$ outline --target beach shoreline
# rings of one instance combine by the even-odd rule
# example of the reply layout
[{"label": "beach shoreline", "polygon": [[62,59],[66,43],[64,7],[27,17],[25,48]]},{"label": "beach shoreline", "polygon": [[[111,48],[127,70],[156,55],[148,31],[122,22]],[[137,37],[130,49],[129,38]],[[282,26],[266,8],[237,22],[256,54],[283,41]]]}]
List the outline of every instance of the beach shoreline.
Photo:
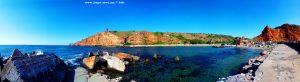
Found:
[{"label": "beach shoreline", "polygon": [[122,45],[122,47],[172,47],[185,46],[219,46],[222,44],[160,44],[158,45]]}]

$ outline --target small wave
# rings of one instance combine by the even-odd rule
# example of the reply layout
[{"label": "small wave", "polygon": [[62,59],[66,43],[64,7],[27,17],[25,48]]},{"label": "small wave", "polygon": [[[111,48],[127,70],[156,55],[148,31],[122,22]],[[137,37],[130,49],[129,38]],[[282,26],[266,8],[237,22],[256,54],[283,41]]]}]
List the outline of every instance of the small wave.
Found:
[{"label": "small wave", "polygon": [[36,50],[36,55],[43,55],[44,54],[42,50]]},{"label": "small wave", "polygon": [[219,79],[215,82],[226,82],[226,79],[228,78],[223,77],[221,78],[217,78]]},{"label": "small wave", "polygon": [[[71,66],[80,66],[80,63],[83,58],[83,55],[85,54],[77,54],[73,55],[72,59],[71,57],[65,58],[65,63]],[[75,56],[75,57],[74,58],[74,56]]]},{"label": "small wave", "polygon": [[7,56],[3,57],[3,60],[5,60],[9,58],[10,57],[5,57]]}]

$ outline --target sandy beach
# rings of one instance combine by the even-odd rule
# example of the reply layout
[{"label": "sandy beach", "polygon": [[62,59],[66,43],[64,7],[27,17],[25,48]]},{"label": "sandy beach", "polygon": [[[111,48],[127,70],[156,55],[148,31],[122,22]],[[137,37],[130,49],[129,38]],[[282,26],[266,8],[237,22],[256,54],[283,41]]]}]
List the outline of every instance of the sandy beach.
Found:
[{"label": "sandy beach", "polygon": [[300,57],[299,53],[295,50],[284,44],[280,44],[276,46],[275,47],[272,51],[267,59],[260,65],[258,69],[255,73],[255,77],[254,82],[295,82],[300,81]]}]

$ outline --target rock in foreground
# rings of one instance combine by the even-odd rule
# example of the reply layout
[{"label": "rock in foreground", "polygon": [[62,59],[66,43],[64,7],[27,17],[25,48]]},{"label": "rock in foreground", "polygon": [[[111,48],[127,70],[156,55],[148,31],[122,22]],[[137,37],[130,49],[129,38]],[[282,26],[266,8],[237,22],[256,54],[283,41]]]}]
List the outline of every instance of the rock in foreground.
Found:
[{"label": "rock in foreground", "polygon": [[125,63],[120,59],[116,57],[112,56],[109,55],[108,52],[103,52],[103,54],[99,54],[99,53],[96,55],[90,56],[86,58],[83,59],[83,63],[88,69],[93,70],[100,70],[97,68],[105,67],[109,69],[115,70],[120,72],[124,72],[125,70]]},{"label": "rock in foreground", "polygon": [[17,49],[16,48],[13,52],[12,56],[10,57],[4,66],[3,70],[2,70],[0,75],[1,79],[1,82],[5,81],[16,82],[66,82],[67,78],[66,78],[68,70],[68,69],[66,65],[63,61],[53,54],[35,55],[29,55],[31,56],[24,55]]}]

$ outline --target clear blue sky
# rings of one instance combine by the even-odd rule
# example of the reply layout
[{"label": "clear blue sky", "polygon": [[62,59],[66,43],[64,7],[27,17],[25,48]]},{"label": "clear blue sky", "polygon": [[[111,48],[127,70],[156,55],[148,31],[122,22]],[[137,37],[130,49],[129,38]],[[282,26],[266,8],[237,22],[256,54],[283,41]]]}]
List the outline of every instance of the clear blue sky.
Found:
[{"label": "clear blue sky", "polygon": [[[0,44],[33,44],[37,45],[41,44],[46,45],[66,45],[80,40],[96,33],[103,31],[107,28],[111,30],[127,31],[128,30],[144,30],[156,32],[156,31],[165,32],[181,32],[204,33],[222,34],[236,36],[244,36],[250,38],[252,38],[260,34],[264,27],[267,25],[274,27],[287,23],[300,25],[300,0],[0,0]],[[96,1],[100,2],[107,1],[124,1],[124,4],[85,4],[85,1]]]}]

